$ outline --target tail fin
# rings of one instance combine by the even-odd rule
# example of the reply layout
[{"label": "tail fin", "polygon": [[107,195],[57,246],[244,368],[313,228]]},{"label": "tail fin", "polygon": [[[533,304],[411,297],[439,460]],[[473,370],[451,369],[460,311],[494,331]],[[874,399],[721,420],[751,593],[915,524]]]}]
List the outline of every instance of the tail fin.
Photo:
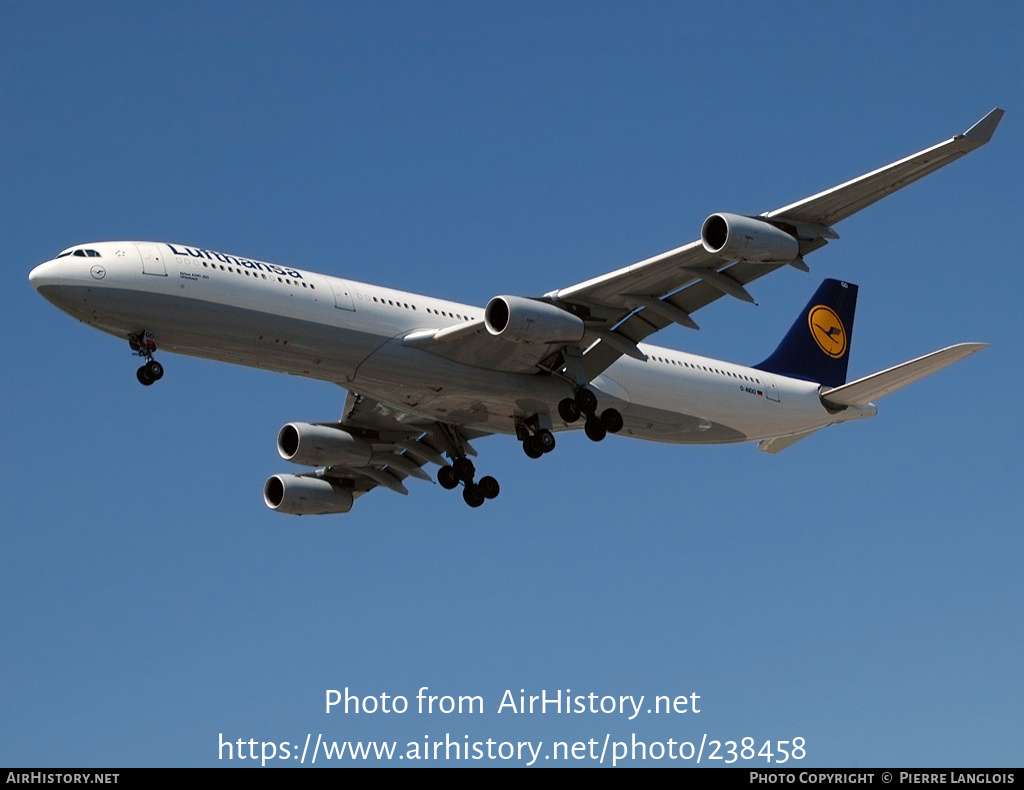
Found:
[{"label": "tail fin", "polygon": [[825,279],[772,355],[754,367],[765,372],[813,381],[828,387],[839,387],[845,383],[851,344],[858,286],[831,279]]}]

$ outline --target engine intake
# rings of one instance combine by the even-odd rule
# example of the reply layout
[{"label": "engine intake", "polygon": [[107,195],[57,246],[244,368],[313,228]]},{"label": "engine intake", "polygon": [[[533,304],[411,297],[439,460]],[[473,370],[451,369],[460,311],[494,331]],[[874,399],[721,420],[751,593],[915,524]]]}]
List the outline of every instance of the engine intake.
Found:
[{"label": "engine intake", "polygon": [[320,478],[281,474],[270,477],[264,487],[264,499],[268,507],[278,512],[300,515],[311,515],[349,512],[353,503],[352,492],[334,485],[328,481]]},{"label": "engine intake", "polygon": [[578,317],[552,304],[522,297],[508,296],[496,296],[490,300],[485,309],[485,326],[491,334],[513,342],[526,343],[574,343],[582,340],[585,332],[584,322]]},{"label": "engine intake", "polygon": [[759,263],[791,263],[799,257],[799,242],[795,237],[771,224],[760,219],[725,213],[710,215],[703,225],[701,232],[701,240],[706,251],[725,260]]},{"label": "engine intake", "polygon": [[369,464],[373,452],[371,444],[350,434],[342,429],[329,426],[303,423],[291,423],[284,426],[278,434],[277,443],[279,454],[286,460],[300,464],[316,466],[327,466],[340,465],[352,467],[365,466]]}]

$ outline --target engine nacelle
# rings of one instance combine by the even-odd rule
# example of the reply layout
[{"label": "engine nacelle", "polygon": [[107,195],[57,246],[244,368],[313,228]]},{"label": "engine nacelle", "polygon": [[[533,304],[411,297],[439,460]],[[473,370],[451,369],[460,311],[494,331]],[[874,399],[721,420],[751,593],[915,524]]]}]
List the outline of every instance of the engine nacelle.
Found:
[{"label": "engine nacelle", "polygon": [[290,423],[280,430],[277,440],[279,454],[286,460],[305,465],[320,466],[341,465],[351,467],[368,466],[373,452],[371,444],[341,429],[329,426],[300,423]]},{"label": "engine nacelle", "polygon": [[701,232],[701,240],[706,251],[726,260],[760,263],[790,263],[799,257],[799,242],[795,237],[771,224],[755,218],[725,213],[711,215],[704,223]]},{"label": "engine nacelle", "polygon": [[491,334],[513,342],[546,344],[555,343],[576,343],[584,337],[585,329],[582,319],[552,304],[522,297],[508,296],[496,296],[490,300],[485,309],[485,326]]},{"label": "engine nacelle", "polygon": [[325,479],[284,474],[270,477],[264,487],[264,499],[268,507],[278,512],[300,515],[310,515],[349,512],[353,503],[352,492],[334,485]]}]

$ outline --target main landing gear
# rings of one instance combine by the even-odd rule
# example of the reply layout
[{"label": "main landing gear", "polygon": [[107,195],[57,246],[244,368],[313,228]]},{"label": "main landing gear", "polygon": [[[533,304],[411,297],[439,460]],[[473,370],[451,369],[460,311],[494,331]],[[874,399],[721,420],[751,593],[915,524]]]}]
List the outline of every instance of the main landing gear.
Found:
[{"label": "main landing gear", "polygon": [[455,458],[451,466],[442,466],[438,473],[438,481],[445,489],[455,489],[460,483],[464,484],[463,498],[470,507],[478,507],[483,504],[486,499],[493,499],[498,496],[500,489],[498,482],[494,477],[486,476],[474,484],[475,468],[472,462],[466,456],[460,456]]},{"label": "main landing gear", "polygon": [[539,429],[534,434],[530,435],[523,439],[523,448],[528,457],[535,459],[553,450],[555,446],[555,438],[552,432],[546,429]]},{"label": "main landing gear", "polygon": [[[554,435],[548,428],[542,426],[541,419],[537,414],[530,418],[517,420],[516,425],[516,436],[522,443],[524,451],[528,457],[535,459],[553,450],[556,444]],[[546,424],[550,424],[550,420],[545,419]]]},{"label": "main landing gear", "polygon": [[587,437],[596,442],[604,439],[607,433],[617,433],[623,426],[623,420],[619,411],[613,408],[605,409],[598,417],[596,395],[590,390],[584,387],[577,390],[573,398],[566,398],[559,402],[558,407],[559,416],[568,424],[576,422],[581,416],[585,416],[586,420],[584,428]]},{"label": "main landing gear", "polygon": [[147,331],[142,333],[135,333],[128,335],[129,343],[134,355],[142,357],[147,361],[137,370],[137,380],[145,386],[149,386],[164,376],[163,366],[152,357],[156,350],[155,337],[154,333]]}]

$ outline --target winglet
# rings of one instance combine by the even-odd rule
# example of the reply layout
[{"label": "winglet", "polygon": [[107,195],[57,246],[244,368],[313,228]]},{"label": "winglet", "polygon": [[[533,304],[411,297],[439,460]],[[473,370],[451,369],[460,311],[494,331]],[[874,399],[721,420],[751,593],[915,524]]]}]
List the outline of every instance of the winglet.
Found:
[{"label": "winglet", "polygon": [[986,144],[991,138],[1005,111],[1000,108],[995,108],[963,134],[965,137],[975,142],[978,146]]}]

